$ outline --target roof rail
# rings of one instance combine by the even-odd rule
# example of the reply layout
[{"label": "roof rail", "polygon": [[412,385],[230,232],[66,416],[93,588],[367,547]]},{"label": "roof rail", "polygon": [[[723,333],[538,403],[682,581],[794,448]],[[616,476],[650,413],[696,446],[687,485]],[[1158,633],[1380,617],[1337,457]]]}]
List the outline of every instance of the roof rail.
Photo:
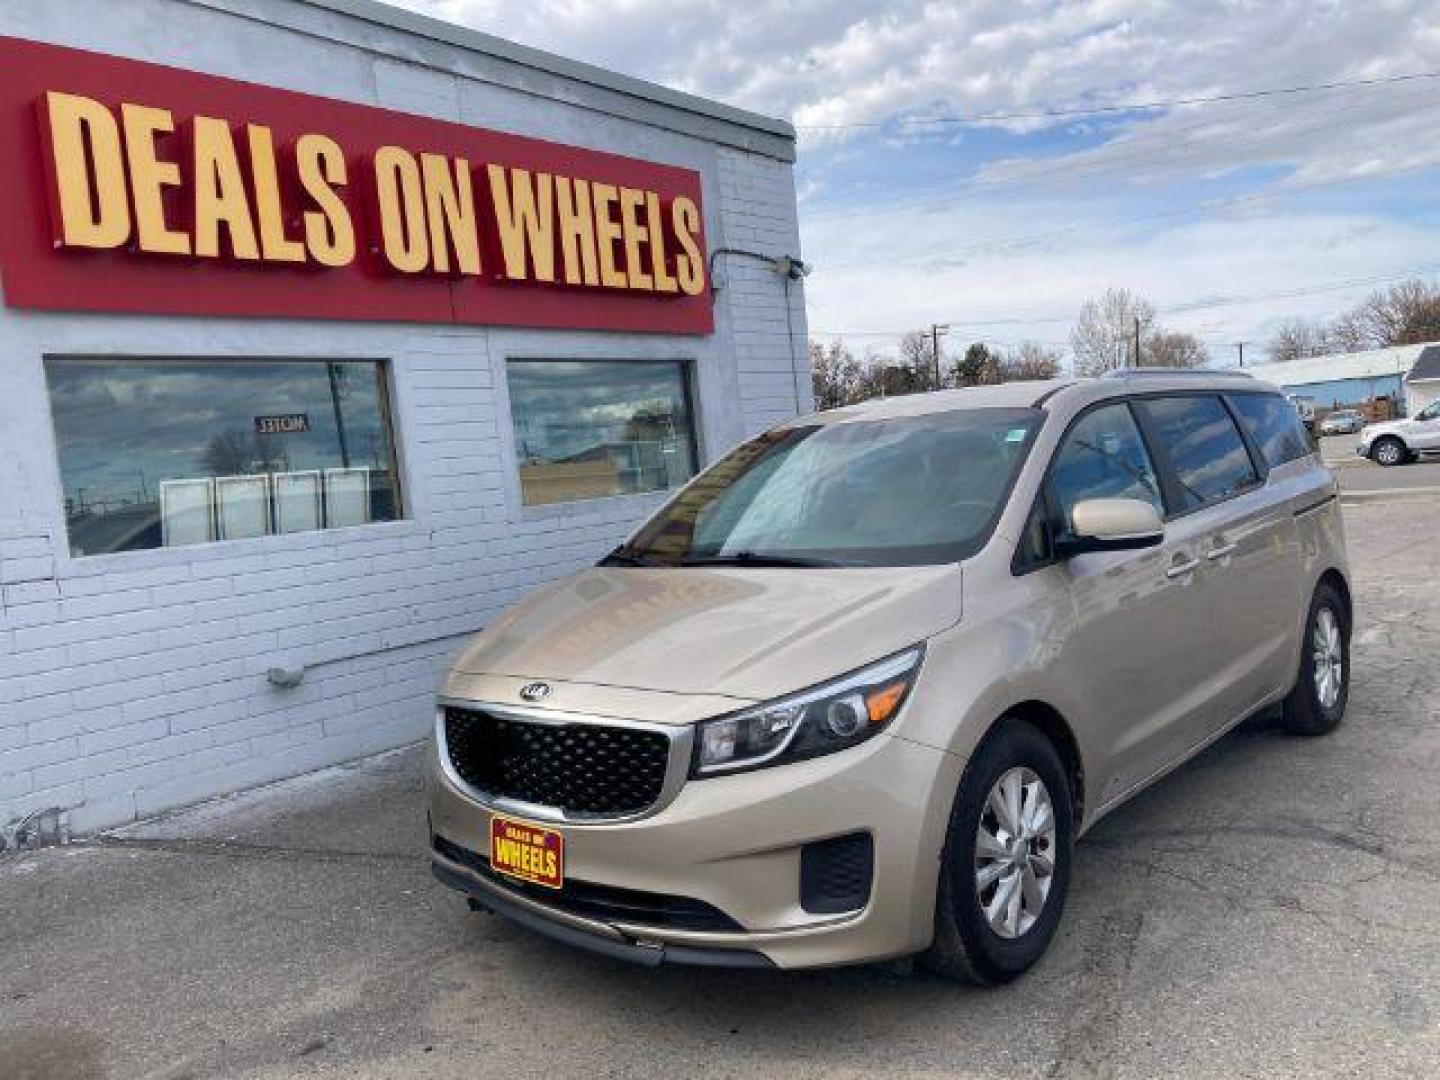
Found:
[{"label": "roof rail", "polygon": [[1198,377],[1239,376],[1247,378],[1254,378],[1250,373],[1236,368],[1172,368],[1148,366],[1126,367],[1112,369],[1102,374],[1102,378],[1114,379],[1136,377]]}]

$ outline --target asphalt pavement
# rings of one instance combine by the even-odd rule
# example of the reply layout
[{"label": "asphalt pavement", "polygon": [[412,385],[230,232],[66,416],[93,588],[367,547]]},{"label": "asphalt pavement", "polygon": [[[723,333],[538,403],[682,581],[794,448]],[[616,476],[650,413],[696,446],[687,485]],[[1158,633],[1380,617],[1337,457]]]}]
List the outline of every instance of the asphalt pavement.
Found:
[{"label": "asphalt pavement", "polygon": [[1440,790],[1440,588],[1440,500],[1406,508],[1371,502],[1345,508],[1360,606],[1349,719],[1332,737],[1289,738],[1264,721],[1252,721],[1106,820],[1079,846],[1069,909],[1050,954],[1019,983],[987,991],[874,967],[803,973],[640,969],[563,947],[490,916],[478,915],[428,876],[419,750],[405,751],[218,802],[72,846],[0,859],[0,1074],[7,1079],[344,1077],[349,1078],[786,1077],[1407,1077],[1440,1075]]},{"label": "asphalt pavement", "polygon": [[1344,493],[1362,493],[1367,497],[1374,497],[1370,493],[1392,492],[1398,494],[1403,492],[1413,496],[1432,496],[1440,498],[1440,456],[1427,457],[1411,464],[1386,468],[1359,456],[1355,451],[1357,435],[1339,435],[1320,438],[1322,461],[1336,470]]}]

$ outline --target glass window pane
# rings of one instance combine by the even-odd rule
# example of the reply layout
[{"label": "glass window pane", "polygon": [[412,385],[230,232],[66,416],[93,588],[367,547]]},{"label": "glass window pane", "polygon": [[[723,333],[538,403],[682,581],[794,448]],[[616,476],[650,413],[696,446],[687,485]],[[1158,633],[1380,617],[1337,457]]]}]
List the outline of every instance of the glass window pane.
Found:
[{"label": "glass window pane", "polygon": [[59,454],[71,553],[77,556],[259,536],[396,519],[402,514],[382,363],[372,361],[98,360],[83,358],[49,358],[46,369]]},{"label": "glass window pane", "polygon": [[1072,428],[1055,458],[1049,477],[1050,491],[1062,518],[1061,527],[1067,531],[1073,529],[1072,512],[1077,502],[1093,498],[1131,498],[1147,502],[1163,515],[1164,511],[1158,479],[1130,409],[1123,403],[1098,408],[1087,414]]},{"label": "glass window pane", "polygon": [[1195,395],[1191,396],[1142,400],[1139,404],[1169,457],[1180,490],[1181,510],[1187,510],[1228,497],[1252,486],[1258,481],[1252,462],[1232,418],[1218,397]]},{"label": "glass window pane", "polygon": [[1043,414],[1032,409],[974,409],[913,417],[784,428],[763,434],[731,452],[642,527],[624,554],[666,564],[722,559],[784,559],[867,565],[915,565],[959,560],[983,544],[1003,506]]},{"label": "glass window pane", "polygon": [[509,361],[508,379],[523,503],[533,505],[665,490],[681,486],[695,474],[697,457],[684,365],[678,362],[584,361],[525,361]]},{"label": "glass window pane", "polygon": [[1275,467],[1309,454],[1308,442],[1297,411],[1283,396],[1277,394],[1243,393],[1232,395],[1229,399],[1249,433],[1269,465]]}]

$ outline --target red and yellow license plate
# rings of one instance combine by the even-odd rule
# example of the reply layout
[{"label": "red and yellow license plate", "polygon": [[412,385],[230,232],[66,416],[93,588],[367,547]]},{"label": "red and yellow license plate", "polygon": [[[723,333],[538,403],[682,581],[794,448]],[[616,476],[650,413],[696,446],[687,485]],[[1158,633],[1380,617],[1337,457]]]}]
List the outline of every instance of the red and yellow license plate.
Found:
[{"label": "red and yellow license plate", "polygon": [[564,862],[564,837],[558,831],[497,815],[491,815],[490,865],[496,872],[527,882],[557,889],[563,886]]}]

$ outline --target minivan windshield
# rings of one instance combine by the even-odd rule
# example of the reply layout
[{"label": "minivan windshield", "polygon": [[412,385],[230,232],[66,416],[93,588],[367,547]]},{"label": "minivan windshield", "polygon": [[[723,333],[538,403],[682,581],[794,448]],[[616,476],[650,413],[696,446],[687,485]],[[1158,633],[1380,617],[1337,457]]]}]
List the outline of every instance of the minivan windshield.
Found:
[{"label": "minivan windshield", "polygon": [[1040,410],[984,408],[906,417],[797,426],[769,432],[741,445],[687,486],[606,561],[618,565],[889,566],[955,562],[977,551],[986,542],[1044,415]]}]

